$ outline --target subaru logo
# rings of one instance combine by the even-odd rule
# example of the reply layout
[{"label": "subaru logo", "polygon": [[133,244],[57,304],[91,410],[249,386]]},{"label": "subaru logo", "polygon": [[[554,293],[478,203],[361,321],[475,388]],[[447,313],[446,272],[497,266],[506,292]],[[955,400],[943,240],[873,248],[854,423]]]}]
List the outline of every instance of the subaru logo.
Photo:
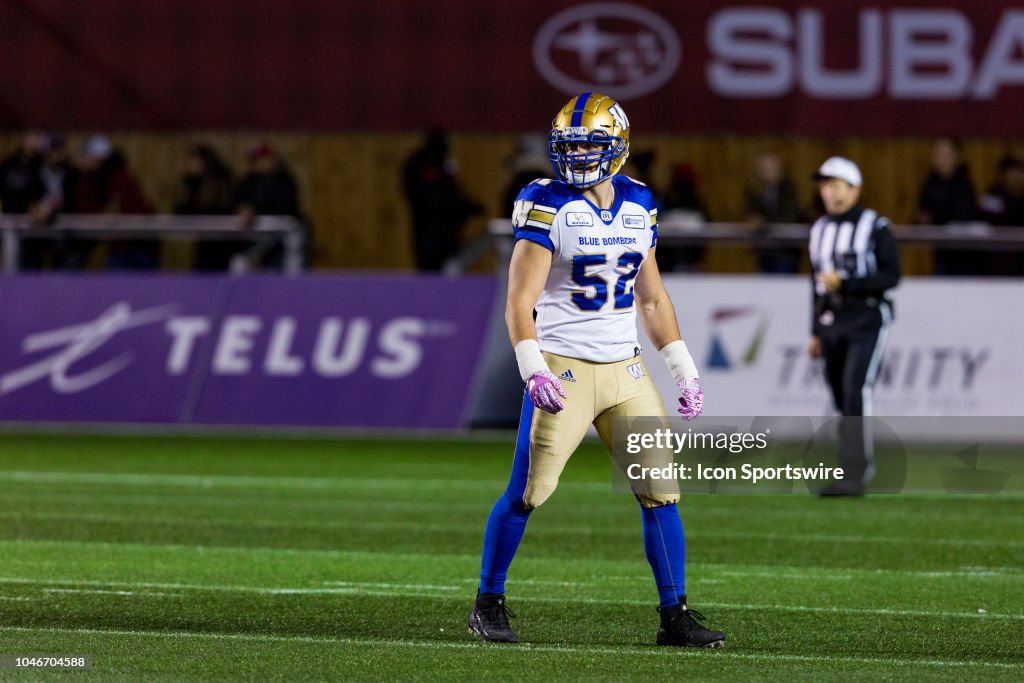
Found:
[{"label": "subaru logo", "polygon": [[618,99],[638,97],[656,91],[674,75],[681,58],[681,44],[675,29],[658,14],[637,5],[615,2],[597,2],[569,8],[555,15],[542,25],[535,37],[533,51],[535,65],[545,79],[553,86],[567,93],[598,90]]}]

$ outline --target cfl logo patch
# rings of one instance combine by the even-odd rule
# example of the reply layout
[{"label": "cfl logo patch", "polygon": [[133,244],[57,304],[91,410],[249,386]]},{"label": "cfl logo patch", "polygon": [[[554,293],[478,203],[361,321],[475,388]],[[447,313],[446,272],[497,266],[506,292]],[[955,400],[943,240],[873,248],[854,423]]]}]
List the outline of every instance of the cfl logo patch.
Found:
[{"label": "cfl logo patch", "polygon": [[627,366],[627,370],[634,380],[639,379],[645,376],[645,373],[641,363],[635,363]]}]

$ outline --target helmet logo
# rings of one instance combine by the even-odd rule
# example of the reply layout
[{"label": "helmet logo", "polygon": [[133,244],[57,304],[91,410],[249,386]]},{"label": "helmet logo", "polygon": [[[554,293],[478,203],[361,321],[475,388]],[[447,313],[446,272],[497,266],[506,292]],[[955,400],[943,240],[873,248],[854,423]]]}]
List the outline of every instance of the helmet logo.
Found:
[{"label": "helmet logo", "polygon": [[616,122],[620,129],[629,129],[629,124],[628,119],[625,114],[620,105],[617,103],[609,108],[609,113]]},{"label": "helmet logo", "polygon": [[658,14],[639,6],[621,2],[595,2],[566,9],[550,18],[536,34],[533,45],[534,62],[543,77],[552,85],[567,93],[596,90],[607,93],[617,99],[642,96],[658,89],[674,75],[681,57],[681,45],[678,35],[672,26]]}]

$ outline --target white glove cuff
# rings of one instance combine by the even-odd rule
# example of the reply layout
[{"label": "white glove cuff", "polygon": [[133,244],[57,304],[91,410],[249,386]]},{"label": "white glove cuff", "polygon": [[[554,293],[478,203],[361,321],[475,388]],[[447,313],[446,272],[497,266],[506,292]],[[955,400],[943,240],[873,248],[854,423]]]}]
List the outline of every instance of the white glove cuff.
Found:
[{"label": "white glove cuff", "polygon": [[698,378],[698,372],[692,357],[687,348],[686,344],[681,339],[668,344],[660,350],[674,379],[677,383],[687,379],[693,379]]},{"label": "white glove cuff", "polygon": [[542,371],[549,371],[548,366],[540,350],[539,344],[536,339],[524,339],[515,345],[515,353],[520,374],[524,382],[528,380],[532,375]]}]

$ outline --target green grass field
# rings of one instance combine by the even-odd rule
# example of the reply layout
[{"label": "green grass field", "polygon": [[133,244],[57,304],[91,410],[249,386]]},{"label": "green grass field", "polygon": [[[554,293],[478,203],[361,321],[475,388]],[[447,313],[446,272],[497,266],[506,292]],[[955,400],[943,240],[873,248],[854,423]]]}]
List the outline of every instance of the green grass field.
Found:
[{"label": "green grass field", "polygon": [[[825,501],[806,495],[688,495],[680,505],[688,540],[688,591],[693,605],[729,636],[725,650],[700,651],[654,648],[656,594],[642,548],[638,507],[629,496],[611,493],[609,461],[597,444],[585,444],[570,463],[559,491],[532,518],[510,575],[508,598],[522,646],[480,644],[468,634],[464,623],[474,595],[484,522],[510,471],[512,437],[502,440],[392,440],[14,435],[0,435],[0,654],[79,654],[93,657],[93,671],[63,674],[105,680],[571,680],[913,679],[1024,680],[1024,497],[908,494]],[[0,669],[2,680],[39,680],[61,674]]]}]

